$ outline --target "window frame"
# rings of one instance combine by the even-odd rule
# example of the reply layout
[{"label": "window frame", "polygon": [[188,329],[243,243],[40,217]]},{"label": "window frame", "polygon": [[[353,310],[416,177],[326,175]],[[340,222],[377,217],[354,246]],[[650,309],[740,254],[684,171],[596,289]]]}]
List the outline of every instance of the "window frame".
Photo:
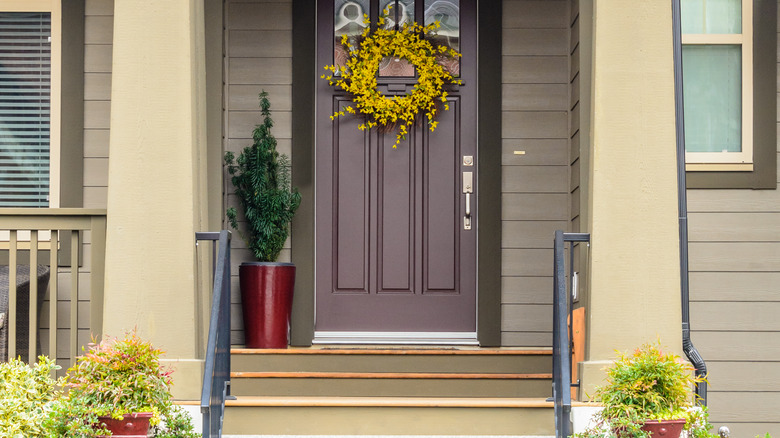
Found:
[{"label": "window frame", "polygon": [[741,49],[741,75],[742,79],[741,124],[741,152],[685,152],[686,170],[721,171],[752,171],[754,162],[753,103],[754,88],[753,79],[753,58],[754,54],[753,41],[754,36],[753,21],[753,0],[741,0],[742,31],[738,34],[682,34],[682,45],[739,45]]},{"label": "window frame", "polygon": [[48,208],[56,208],[60,207],[61,167],[61,132],[62,128],[61,121],[62,85],[62,7],[61,0],[0,0],[0,12],[47,12],[51,14],[51,64],[50,97],[49,168],[50,181],[49,186],[49,203]]}]

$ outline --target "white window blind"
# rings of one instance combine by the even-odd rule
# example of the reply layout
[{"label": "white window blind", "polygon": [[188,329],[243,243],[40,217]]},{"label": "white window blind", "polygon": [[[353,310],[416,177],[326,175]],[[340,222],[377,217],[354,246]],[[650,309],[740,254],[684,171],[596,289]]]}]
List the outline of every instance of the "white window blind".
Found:
[{"label": "white window blind", "polygon": [[686,152],[686,163],[724,163],[739,164],[752,163],[752,8],[750,0],[682,0],[683,80]]},{"label": "white window blind", "polygon": [[0,12],[0,207],[49,207],[50,161],[51,34],[51,13],[42,13]]}]

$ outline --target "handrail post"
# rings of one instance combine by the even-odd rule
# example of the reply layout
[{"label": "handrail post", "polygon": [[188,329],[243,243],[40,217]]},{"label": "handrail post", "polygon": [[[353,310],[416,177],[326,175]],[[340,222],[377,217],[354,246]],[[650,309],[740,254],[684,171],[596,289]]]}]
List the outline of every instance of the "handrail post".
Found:
[{"label": "handrail post", "polygon": [[568,311],[568,299],[566,291],[564,251],[564,232],[559,230],[555,232],[554,251],[554,290],[553,307],[554,311],[553,320],[553,390],[556,430],[556,438],[565,438],[571,436],[572,426],[570,417],[571,409],[571,361],[567,319]]},{"label": "handrail post", "polygon": [[566,282],[565,243],[570,242],[570,282],[573,276],[574,242],[590,242],[590,235],[586,233],[567,233],[560,230],[555,232],[554,247],[553,310],[553,394],[556,434],[556,438],[567,438],[572,435],[573,429],[571,420],[572,354],[572,334],[570,328],[573,306]]},{"label": "handrail post", "polygon": [[230,300],[231,296],[230,259],[230,244],[231,234],[227,229],[217,233],[196,233],[196,240],[213,240],[216,247],[218,239],[219,250],[214,261],[215,265],[213,283],[212,304],[210,313],[208,337],[204,369],[203,387],[201,397],[201,409],[203,417],[203,438],[221,437],[225,400],[229,393],[230,381]]}]

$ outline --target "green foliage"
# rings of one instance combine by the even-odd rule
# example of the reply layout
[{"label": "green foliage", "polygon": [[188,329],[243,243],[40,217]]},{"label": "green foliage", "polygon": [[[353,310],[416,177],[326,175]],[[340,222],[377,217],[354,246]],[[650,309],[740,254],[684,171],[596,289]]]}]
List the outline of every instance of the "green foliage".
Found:
[{"label": "green foliage", "polygon": [[58,383],[50,377],[51,372],[59,368],[53,361],[41,355],[35,365],[29,366],[20,360],[14,359],[6,363],[0,363],[0,436],[12,438],[30,438],[47,436],[42,423],[47,414],[47,407],[59,394],[56,388]]},{"label": "green foliage", "polygon": [[169,387],[172,382],[171,375],[172,371],[161,366],[159,359],[163,350],[156,349],[148,342],[141,340],[135,332],[131,332],[123,339],[107,338],[98,344],[93,346],[68,370],[67,383],[70,398],[79,398],[92,407],[101,415],[110,415],[115,418],[120,418],[123,414],[135,412],[159,412],[171,405],[171,397]]},{"label": "green foliage", "polygon": [[156,438],[195,438],[202,435],[195,432],[190,415],[182,408],[174,405],[163,417],[163,424],[152,427],[152,436]]},{"label": "green foliage", "polygon": [[[44,425],[50,432],[50,437],[91,437],[105,435],[107,431],[95,428],[99,416],[109,416],[119,419],[125,414],[136,412],[152,412],[153,437],[168,438],[187,438],[200,436],[193,431],[190,416],[173,405],[170,390],[172,371],[160,365],[161,351],[131,332],[122,339],[107,338],[98,344],[93,344],[68,371],[65,382],[69,390],[67,396],[53,402]],[[165,427],[159,425],[161,421],[165,423]]]},{"label": "green foliage", "polygon": [[226,152],[224,160],[237,196],[240,200],[248,226],[247,237],[239,229],[236,208],[229,208],[226,213],[231,226],[236,229],[259,260],[265,262],[276,261],[289,234],[290,223],[301,201],[301,197],[297,190],[291,187],[289,158],[285,155],[278,153],[276,149],[277,141],[270,132],[273,124],[270,114],[270,103],[264,90],[260,95],[260,106],[263,117],[263,123],[256,126],[253,132],[253,144],[246,147],[236,159],[233,153]]},{"label": "green foliage", "polygon": [[98,421],[98,414],[92,407],[88,405],[85,399],[64,397],[55,400],[50,404],[47,417],[44,420],[43,425],[49,438],[72,438],[95,437],[111,434]]},{"label": "green foliage", "polygon": [[620,354],[618,360],[607,370],[607,385],[598,389],[596,396],[605,406],[605,415],[611,419],[630,418],[660,419],[673,418],[692,403],[693,369],[689,364],[680,361],[677,355],[661,352],[660,344],[646,344],[631,354]]},{"label": "green foliage", "polygon": [[597,414],[595,425],[584,432],[576,435],[577,438],[649,438],[649,433],[640,429],[646,421],[655,420],[686,419],[685,429],[691,438],[713,438],[718,436],[711,433],[712,426],[709,422],[707,409],[694,406],[693,384],[704,379],[694,378],[692,367],[674,354],[663,352],[659,343],[644,345],[630,354],[622,352],[612,366],[607,369],[607,385],[598,388],[594,399],[603,404],[604,409]]}]

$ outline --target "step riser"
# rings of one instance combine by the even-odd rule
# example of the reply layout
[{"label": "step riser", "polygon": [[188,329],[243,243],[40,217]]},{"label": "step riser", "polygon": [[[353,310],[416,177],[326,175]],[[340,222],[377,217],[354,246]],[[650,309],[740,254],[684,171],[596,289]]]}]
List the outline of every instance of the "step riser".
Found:
[{"label": "step riser", "polygon": [[253,378],[233,378],[231,384],[231,395],[243,396],[349,396],[450,397],[547,397],[551,395],[551,381],[547,379],[511,380],[445,379],[301,379],[275,378],[271,379]]},{"label": "step riser", "polygon": [[477,373],[549,373],[552,368],[552,361],[550,355],[515,356],[501,355],[456,356],[452,355],[362,355],[358,354],[342,355],[320,355],[310,354],[300,355],[292,354],[266,355],[232,354],[231,359],[231,367],[233,371],[251,371],[260,372],[264,371],[313,372],[402,372]]},{"label": "step riser", "polygon": [[536,408],[433,408],[381,407],[226,407],[223,433],[227,435],[448,435],[453,436],[474,435],[547,436],[554,435],[553,409]]}]

